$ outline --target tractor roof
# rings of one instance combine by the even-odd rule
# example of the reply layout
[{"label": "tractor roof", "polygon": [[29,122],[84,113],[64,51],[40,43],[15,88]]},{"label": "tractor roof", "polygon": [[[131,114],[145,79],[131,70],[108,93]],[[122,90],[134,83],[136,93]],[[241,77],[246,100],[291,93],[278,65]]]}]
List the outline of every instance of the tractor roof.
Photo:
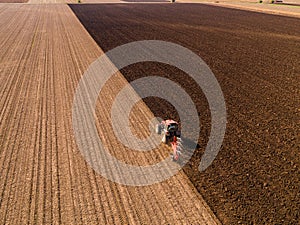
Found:
[{"label": "tractor roof", "polygon": [[179,123],[173,120],[165,120],[166,125],[173,124],[173,123],[177,124]]}]

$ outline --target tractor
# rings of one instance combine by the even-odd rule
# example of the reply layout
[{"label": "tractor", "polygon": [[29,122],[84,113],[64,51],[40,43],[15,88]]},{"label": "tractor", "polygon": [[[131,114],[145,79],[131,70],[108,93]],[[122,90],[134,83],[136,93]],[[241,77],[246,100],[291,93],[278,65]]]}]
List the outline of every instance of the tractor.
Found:
[{"label": "tractor", "polygon": [[170,120],[165,120],[161,122],[162,123],[156,125],[156,133],[159,134],[163,134],[162,141],[163,143],[167,144],[171,141],[173,141],[174,137],[180,137],[181,133],[179,129],[179,125],[176,121],[172,120],[168,119]]},{"label": "tractor", "polygon": [[162,141],[162,142],[166,144],[171,143],[171,145],[173,152],[171,155],[172,155],[172,160],[175,161],[179,161],[180,156],[182,153],[183,146],[182,145],[182,141],[180,137],[181,136],[181,132],[179,128],[179,124],[176,121],[172,120],[169,119],[169,120],[162,121],[161,123],[156,125],[156,133],[159,134],[163,134]]}]

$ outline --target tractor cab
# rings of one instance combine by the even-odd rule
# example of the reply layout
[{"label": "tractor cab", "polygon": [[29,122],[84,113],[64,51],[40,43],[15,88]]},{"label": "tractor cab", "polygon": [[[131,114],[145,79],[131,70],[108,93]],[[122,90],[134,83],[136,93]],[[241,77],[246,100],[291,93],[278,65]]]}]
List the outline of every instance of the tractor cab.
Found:
[{"label": "tractor cab", "polygon": [[159,134],[163,133],[162,143],[163,142],[167,144],[170,140],[172,140],[174,136],[179,137],[180,137],[181,132],[180,132],[178,123],[176,121],[172,120],[166,120],[164,121],[163,121],[159,124],[156,127],[156,133]]}]

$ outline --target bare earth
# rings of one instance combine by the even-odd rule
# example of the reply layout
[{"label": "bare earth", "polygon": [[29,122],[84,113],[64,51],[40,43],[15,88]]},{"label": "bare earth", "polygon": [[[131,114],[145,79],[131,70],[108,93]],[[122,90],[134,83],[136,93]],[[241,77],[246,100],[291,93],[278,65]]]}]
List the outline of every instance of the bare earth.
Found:
[{"label": "bare earth", "polygon": [[28,0],[28,3],[31,4],[57,4],[72,3],[76,3],[79,1],[73,0]]},{"label": "bare earth", "polygon": [[256,3],[240,2],[221,2],[219,3],[207,3],[216,6],[232,8],[246,10],[260,12],[270,14],[289,16],[300,18],[300,3],[299,6],[286,5],[278,4],[262,4],[255,2]]},{"label": "bare earth", "polygon": [[[0,37],[1,41],[0,62],[0,162],[0,224],[15,224],[117,224],[215,224],[219,223],[189,180],[185,174],[181,172],[165,182],[145,187],[127,187],[108,181],[97,174],[86,164],[78,149],[73,136],[71,112],[74,92],[80,78],[90,63],[94,61],[102,52],[82,26],[67,5],[24,5],[0,4]],[[103,96],[99,98],[97,111],[100,118],[99,132],[106,141],[112,153],[117,155],[125,149],[112,138],[106,137],[108,126],[109,105],[118,89],[128,83],[121,74],[116,74],[113,81],[109,83]],[[153,116],[142,101],[131,116],[138,120]],[[126,154],[125,159],[138,165],[137,159],[147,163],[148,158],[141,156],[137,158],[130,154]],[[168,150],[162,147],[157,155],[151,155],[159,159],[168,154]]]},{"label": "bare earth", "polygon": [[24,3],[28,2],[28,0],[0,0],[0,3]]},{"label": "bare earth", "polygon": [[267,0],[263,0],[263,3],[259,3],[258,0],[204,0],[176,0],[177,3],[197,3],[208,4],[216,6],[223,7],[239,9],[251,11],[261,12],[263,13],[280,15],[296,17],[300,18],[300,0],[283,0],[284,4],[272,4]]},{"label": "bare earth", "polygon": [[[299,96],[300,88],[300,35],[299,30],[300,20],[296,18],[259,13],[200,4],[119,4],[109,5],[100,4],[96,5],[70,5],[75,13],[103,50],[107,51],[128,42],[142,40],[163,40],[179,44],[190,49],[201,57],[209,65],[219,82],[225,97],[227,112],[227,129],[222,148],[214,162],[206,171],[198,173],[199,162],[207,143],[210,130],[210,114],[205,96],[195,82],[181,70],[165,64],[147,62],[134,64],[122,69],[122,73],[129,82],[148,75],[162,76],[180,84],[195,102],[200,118],[201,130],[197,149],[184,170],[222,223],[227,224],[299,224],[300,218],[299,210],[300,200],[300,135],[300,101]],[[146,98],[144,101],[156,116],[179,119],[176,110],[161,99]]]}]

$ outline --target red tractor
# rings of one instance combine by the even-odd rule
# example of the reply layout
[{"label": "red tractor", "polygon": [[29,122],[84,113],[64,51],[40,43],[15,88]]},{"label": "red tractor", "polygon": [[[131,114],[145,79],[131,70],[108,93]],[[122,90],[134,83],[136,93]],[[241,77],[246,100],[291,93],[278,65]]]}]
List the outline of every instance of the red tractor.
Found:
[{"label": "red tractor", "polygon": [[182,143],[180,138],[181,134],[179,127],[179,125],[176,121],[172,120],[165,120],[156,126],[156,133],[159,134],[163,134],[162,141],[163,143],[168,144],[170,141],[172,148],[173,152],[172,157],[173,161],[178,161],[182,151]]},{"label": "red tractor", "polygon": [[181,133],[179,129],[179,125],[176,121],[172,120],[167,120],[163,121],[159,124],[156,125],[156,133],[159,134],[163,134],[162,142],[166,144],[173,140],[174,136],[179,137],[180,137]]}]

